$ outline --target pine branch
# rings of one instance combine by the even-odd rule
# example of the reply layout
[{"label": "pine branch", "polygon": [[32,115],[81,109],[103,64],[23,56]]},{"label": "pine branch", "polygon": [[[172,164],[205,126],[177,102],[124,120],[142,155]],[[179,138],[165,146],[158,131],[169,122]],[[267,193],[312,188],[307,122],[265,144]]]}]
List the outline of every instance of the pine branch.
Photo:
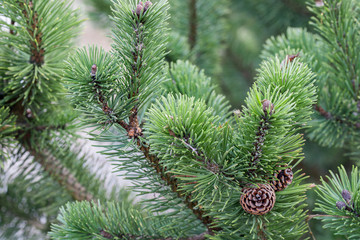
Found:
[{"label": "pine branch", "polygon": [[21,123],[24,122],[28,122],[32,117],[32,112],[28,110],[26,116],[22,115],[25,111],[24,106],[18,103],[15,109],[12,109],[13,115],[17,115],[19,123],[15,124],[19,127],[17,136],[15,136],[17,141],[21,143],[24,147],[44,169],[47,172],[54,178],[58,181],[61,186],[64,186],[74,199],[80,201],[85,200],[89,201],[94,198],[92,194],[87,191],[87,190],[66,167],[63,166],[61,162],[52,155],[48,150],[44,149],[41,151],[33,146],[34,137],[31,133],[31,131],[28,132],[24,131],[24,127],[41,131],[52,129],[62,129],[66,126],[37,126],[33,127],[28,123]]},{"label": "pine branch", "polygon": [[155,238],[150,236],[138,235],[126,234],[113,236],[112,234],[107,232],[103,230],[101,230],[100,233],[100,235],[107,239],[119,239],[138,240],[204,240],[207,238],[204,236],[210,233],[206,232],[193,236],[186,238],[175,238],[171,237],[161,238],[155,237]]},{"label": "pine branch", "polygon": [[[93,89],[95,93],[96,98],[98,99],[98,103],[101,105],[102,109],[103,112],[107,115],[109,115],[113,113],[113,109],[109,107],[109,106],[105,99],[103,92],[101,91],[101,87],[99,83],[96,78],[97,67],[96,64],[94,64],[91,69],[91,77],[93,85]],[[130,126],[125,122],[126,121],[120,120],[115,121],[121,126],[128,131],[130,130]]]},{"label": "pine branch", "polygon": [[307,221],[311,220],[313,218],[320,219],[324,224],[324,228],[330,228],[331,231],[344,238],[349,239],[356,239],[360,234],[359,223],[360,225],[360,218],[358,213],[359,199],[358,195],[360,183],[360,172],[358,167],[353,166],[351,172],[348,173],[343,166],[340,166],[337,173],[330,171],[330,175],[326,177],[326,180],[321,177],[321,182],[316,190],[317,196],[318,196],[315,210],[321,214],[309,215]]},{"label": "pine branch", "polygon": [[175,233],[171,230],[165,230],[160,227],[164,224],[171,224],[167,217],[160,218],[153,215],[145,210],[132,205],[128,205],[121,202],[107,202],[101,203],[87,202],[86,201],[69,203],[60,209],[60,213],[58,219],[61,225],[53,224],[50,236],[56,239],[77,239],[82,238],[86,239],[91,238],[119,239],[144,240],[205,240],[205,236],[209,234],[208,231],[188,237],[172,237]]},{"label": "pine branch", "polygon": [[351,218],[350,216],[346,216],[332,215],[316,214],[310,214],[312,215],[308,215],[306,219],[308,221],[314,218],[319,217],[323,217],[338,218]]},{"label": "pine branch", "polygon": [[269,129],[269,124],[270,124],[268,116],[268,109],[270,109],[270,104],[271,106],[270,115],[272,114],[272,110],[274,106],[271,102],[267,100],[262,100],[264,114],[261,117],[261,118],[256,136],[257,136],[253,144],[254,145],[254,149],[251,154],[252,156],[251,163],[252,161],[252,166],[256,166],[259,161],[260,161],[262,154],[262,145],[264,145],[264,140],[265,142],[266,135]]},{"label": "pine branch", "polygon": [[[9,33],[13,35],[15,35],[15,33],[13,29],[11,28],[10,27]],[[13,20],[11,20],[11,23],[12,27],[15,26],[15,21]]]},{"label": "pine branch", "polygon": [[[26,3],[20,2],[19,5],[22,10],[24,17],[28,19],[27,24],[27,30],[30,36],[35,38],[30,40],[31,50],[30,63],[35,64],[40,67],[44,64],[44,55],[45,51],[43,47],[42,46],[42,32],[40,31],[39,30],[38,26],[40,22],[39,19],[38,13],[34,10],[34,6],[32,0],[30,0],[27,7]],[[13,26],[13,21],[12,24]],[[35,37],[34,35],[35,32]]]},{"label": "pine branch", "polygon": [[210,234],[213,234],[213,231],[217,231],[220,229],[211,226],[213,220],[208,216],[203,216],[207,213],[196,206],[198,206],[197,201],[192,201],[191,195],[187,195],[182,191],[178,189],[178,184],[176,178],[172,174],[166,173],[166,169],[160,163],[160,159],[154,155],[150,154],[150,147],[148,146],[139,139],[137,139],[137,144],[143,153],[145,157],[160,176],[163,181],[170,187],[172,191],[176,193],[178,197],[182,199],[184,203],[195,215],[207,228]]},{"label": "pine branch", "polygon": [[190,46],[190,50],[191,50],[196,46],[197,36],[197,10],[196,6],[197,0],[189,0],[189,14],[190,12],[189,21],[189,34],[188,41]]},{"label": "pine branch", "polygon": [[293,12],[298,14],[302,16],[303,17],[309,18],[311,15],[309,11],[305,8],[304,3],[301,4],[296,1],[282,0],[281,1],[282,3],[285,7],[286,8]]},{"label": "pine branch", "polygon": [[[135,142],[149,163],[160,176],[163,181],[171,188],[184,203],[208,228],[211,233],[214,229],[210,226],[212,222],[210,217],[205,217],[204,211],[197,207],[197,202],[192,201],[191,197],[178,189],[178,184],[176,178],[172,175],[166,172],[166,168],[160,164],[160,159],[150,153],[150,148],[143,138],[142,128],[140,126],[138,112],[140,107],[143,103],[139,97],[149,93],[143,92],[151,90],[144,89],[144,85],[160,83],[163,57],[163,47],[161,44],[165,39],[163,35],[158,35],[163,28],[160,17],[166,18],[166,15],[159,15],[158,8],[147,1],[144,6],[141,2],[132,11],[132,13],[127,11],[125,3],[119,2],[115,5],[116,15],[113,19],[118,23],[118,31],[114,31],[114,36],[116,44],[114,46],[116,51],[123,60],[124,65],[123,69],[123,75],[126,81],[127,89],[127,101],[132,103],[132,107],[128,116],[128,123],[125,124],[125,120],[115,122],[125,129],[129,138]],[[102,111],[105,115],[109,115],[110,110],[108,100],[103,97],[104,95],[96,77],[98,75],[96,65],[93,64],[91,76],[94,88],[95,97],[102,106]],[[157,59],[150,55],[150,49],[161,53]],[[129,23],[123,24],[123,18],[130,20]],[[119,39],[124,37],[128,39],[128,43]],[[156,44],[150,44],[149,39],[156,42]],[[124,29],[130,32],[125,34]],[[149,30],[152,25],[154,29]],[[165,3],[161,3],[164,8]],[[156,72],[160,77],[156,77]],[[119,16],[123,17],[120,20]],[[153,63],[153,68],[150,67]],[[122,119],[118,116],[117,119]]]},{"label": "pine branch", "polygon": [[324,117],[328,120],[333,120],[340,123],[340,124],[344,124],[350,127],[357,128],[355,129],[360,129],[360,122],[356,123],[351,122],[346,119],[344,119],[334,115],[327,111],[318,104],[317,104],[315,105],[314,106],[314,110],[316,110],[320,115]]},{"label": "pine branch", "polygon": [[248,84],[252,84],[253,82],[253,76],[254,74],[252,70],[251,70],[252,68],[245,64],[241,57],[236,56],[232,49],[228,48],[226,50],[226,56],[228,56],[233,64],[237,67],[235,68],[238,69],[244,77]]},{"label": "pine branch", "polygon": [[204,152],[197,148],[199,147],[195,146],[192,146],[189,142],[189,137],[186,137],[182,138],[178,136],[172,131],[169,128],[169,134],[179,140],[196,155],[198,161],[205,164],[207,169],[212,172],[216,174],[220,172],[220,166],[216,163],[214,163],[210,162],[210,161]]},{"label": "pine branch", "polygon": [[29,152],[34,158],[37,162],[41,164],[45,171],[47,172],[54,178],[58,181],[60,185],[64,187],[71,195],[75,200],[82,201],[84,200],[89,201],[94,199],[93,195],[89,192],[87,190],[81,183],[79,183],[75,176],[65,167],[61,164],[62,163],[49,153],[46,149],[40,152],[33,148],[27,145],[26,147]]},{"label": "pine branch", "polygon": [[43,223],[39,220],[34,217],[29,216],[29,215],[22,210],[16,203],[9,201],[9,199],[6,200],[8,201],[2,201],[2,207],[3,207],[11,210],[7,213],[10,213],[13,218],[17,218],[23,221],[24,221],[30,225],[41,231],[48,231],[50,227],[49,223]]},{"label": "pine branch", "polygon": [[[160,159],[154,155],[150,154],[150,146],[141,140],[143,136],[142,130],[139,124],[137,113],[137,109],[135,106],[129,118],[129,124],[124,123],[124,121],[117,122],[121,127],[125,129],[128,133],[129,138],[134,140],[139,148],[143,153],[145,157],[151,165],[160,176],[162,180],[166,183],[177,196],[182,199],[184,203],[196,216],[196,217],[206,225],[210,233],[217,229],[211,227],[212,220],[208,216],[204,216],[205,212],[198,208],[194,208],[198,205],[196,201],[192,201],[190,195],[186,195],[178,189],[177,181],[172,174],[166,173],[166,169],[160,163]],[[104,106],[108,106],[103,97],[100,87],[97,87],[95,92],[98,98],[100,103]],[[91,77],[96,84],[96,65],[93,65],[92,70]],[[102,108],[104,114],[108,114],[110,108],[106,107]]]}]

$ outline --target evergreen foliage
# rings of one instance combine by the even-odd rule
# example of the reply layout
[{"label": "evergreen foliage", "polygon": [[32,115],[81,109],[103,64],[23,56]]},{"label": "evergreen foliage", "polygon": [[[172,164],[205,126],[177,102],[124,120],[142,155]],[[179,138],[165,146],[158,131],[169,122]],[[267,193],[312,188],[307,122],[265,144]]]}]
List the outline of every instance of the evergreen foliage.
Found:
[{"label": "evergreen foliage", "polygon": [[8,154],[6,149],[10,147],[15,142],[14,140],[14,136],[17,129],[16,130],[15,120],[15,116],[10,116],[9,113],[9,109],[1,106],[0,111],[0,130],[1,128],[0,137],[0,169],[4,168],[3,167],[3,162],[8,158]]},{"label": "evergreen foliage", "polygon": [[2,101],[12,105],[18,102],[36,112],[42,109],[41,102],[56,101],[58,97],[56,93],[63,88],[60,82],[55,80],[61,76],[63,62],[67,56],[69,46],[72,42],[73,37],[77,34],[78,30],[79,22],[76,12],[70,10],[70,4],[64,1],[29,1],[21,2],[15,1],[1,1],[2,8],[0,14],[6,18],[1,20],[1,27],[2,29],[0,38],[2,49],[0,59],[5,68],[5,75],[3,75],[3,89],[7,93]]},{"label": "evergreen foliage", "polygon": [[317,191],[319,197],[315,211],[327,214],[328,215],[321,215],[317,218],[322,220],[325,223],[323,228],[330,228],[335,234],[348,239],[358,239],[360,235],[359,228],[360,223],[359,206],[360,199],[359,195],[360,179],[360,175],[358,167],[353,167],[349,177],[343,165],[338,168],[338,173],[330,172],[330,176],[327,176],[326,179],[321,179],[322,184]]},{"label": "evergreen foliage", "polygon": [[[232,112],[229,101],[217,91],[217,86],[208,76],[219,76],[222,56],[225,50],[226,14],[230,13],[229,0],[211,1],[202,0],[141,2],[134,0],[102,1],[101,7],[112,5],[112,49],[109,53],[96,46],[71,51],[73,37],[77,34],[80,20],[67,1],[0,0],[1,9],[0,48],[0,165],[0,238],[103,239],[303,239],[313,235],[309,223],[312,218],[319,219],[336,235],[349,239],[359,239],[359,170],[354,166],[350,176],[342,165],[338,174],[332,173],[317,186],[316,215],[309,212],[305,193],[316,185],[305,183],[307,177],[298,166],[303,159],[304,131],[310,138],[330,147],[348,147],[355,158],[359,147],[359,46],[359,4],[351,0],[330,0],[309,5],[309,9],[315,16],[310,23],[318,33],[311,33],[302,28],[289,28],[285,34],[269,39],[265,46],[255,80],[240,110]],[[131,189],[142,199],[135,204],[127,192],[115,185],[96,160],[81,151],[75,132],[80,124],[87,127],[92,140],[104,143],[101,153],[112,159],[115,170],[133,182]],[[265,14],[267,5],[261,6],[245,1],[234,5],[234,9],[247,3],[255,11]],[[281,2],[264,21],[270,23],[288,1]],[[269,32],[281,28],[283,21],[278,21]],[[289,5],[297,7],[302,1],[294,1]],[[289,14],[287,21],[296,21]],[[168,55],[167,50],[176,49]]]},{"label": "evergreen foliage", "polygon": [[359,133],[358,118],[359,106],[359,73],[360,63],[359,58],[360,54],[359,47],[357,43],[360,36],[359,31],[359,5],[354,1],[349,1],[328,1],[324,2],[324,6],[309,8],[315,15],[311,23],[315,28],[318,34],[312,34],[303,29],[288,29],[287,34],[269,40],[265,47],[264,57],[278,52],[281,56],[288,54],[293,54],[300,52],[301,56],[311,67],[318,77],[317,83],[318,87],[318,104],[313,107],[318,112],[315,116],[315,120],[311,122],[312,127],[309,132],[309,137],[323,145],[327,146],[344,147],[346,143],[353,143],[354,147],[358,145]]},{"label": "evergreen foliage", "polygon": [[216,93],[217,86],[212,82],[211,78],[207,77],[204,72],[199,70],[198,68],[187,61],[178,60],[176,63],[172,63],[171,62],[167,78],[168,76],[169,81],[164,82],[163,86],[165,90],[165,93],[170,93],[174,94],[179,93],[183,95],[187,95],[193,97],[197,100],[204,100],[207,106],[212,107],[214,110],[216,115],[221,117],[223,121],[224,120],[229,118],[230,112],[230,105],[226,98],[220,94]]},{"label": "evergreen foliage", "polygon": [[100,0],[102,1],[96,0],[86,0],[86,5],[90,5],[94,8],[90,8],[89,13],[90,17],[95,21],[100,24],[105,26],[107,24],[112,22],[109,20],[109,16],[111,15],[111,0]]},{"label": "evergreen foliage", "polygon": [[[227,0],[214,1],[198,0],[190,0],[184,1],[176,0],[170,2],[170,13],[171,17],[170,21],[170,25],[172,29],[172,37],[181,36],[178,41],[182,41],[180,38],[186,36],[188,46],[184,46],[184,50],[190,49],[190,56],[191,61],[202,69],[204,69],[206,73],[212,76],[220,73],[220,66],[221,56],[225,48],[224,43],[227,24],[224,17],[228,12],[229,1]],[[175,49],[175,46],[170,46],[170,49]]]},{"label": "evergreen foliage", "polygon": [[[357,1],[346,0],[342,1],[328,0],[330,1],[321,1],[316,5],[310,5],[309,9],[315,15],[310,22],[317,33],[310,33],[305,29],[289,28],[286,34],[269,39],[262,54],[265,58],[275,54],[283,57],[288,54],[300,53],[300,57],[307,63],[317,75],[317,87],[318,103],[313,106],[315,113],[308,129],[308,136],[322,145],[330,147],[340,147],[345,148],[355,160],[359,161],[359,85],[359,62],[360,50],[358,45],[359,37],[359,5]],[[357,239],[359,224],[357,211],[358,171],[354,166],[349,177],[343,165],[337,174],[330,172],[331,176],[322,182],[317,191],[319,199],[315,210],[323,214],[315,219],[320,219],[325,223],[323,228],[328,228],[336,235],[349,239]],[[343,190],[350,191],[351,202],[344,199]]]},{"label": "evergreen foliage", "polygon": [[66,59],[71,51],[74,41],[74,37],[78,34],[81,21],[78,17],[78,12],[73,10],[69,1],[17,0],[2,0],[0,4],[0,107],[0,155],[1,161],[0,190],[0,239],[45,239],[51,223],[55,221],[59,208],[69,201],[99,199],[103,201],[108,199],[128,202],[128,193],[117,187],[106,190],[104,182],[113,185],[99,165],[91,164],[104,173],[95,173],[89,162],[95,162],[94,158],[88,155],[84,155],[74,133],[77,127],[73,120],[79,115],[72,108],[64,94],[66,90],[61,81]]},{"label": "evergreen foliage", "polygon": [[[225,33],[227,33],[228,24],[226,20],[225,16],[229,15],[229,0],[214,1],[196,0],[173,0],[169,2],[170,6],[169,12],[170,16],[169,26],[171,30],[169,34],[169,40],[167,43],[168,50],[166,58],[169,62],[179,60],[189,60],[205,71],[208,75],[212,76],[220,74],[221,70],[220,66],[223,53],[225,49]],[[87,0],[94,7],[94,11],[90,12],[90,16],[98,20],[103,19],[103,23],[108,23],[109,19],[104,19],[104,15],[110,15],[113,6],[110,0],[103,1],[97,0]]]},{"label": "evergreen foliage", "polygon": [[[296,132],[308,121],[315,98],[315,91],[313,75],[307,66],[297,60],[281,63],[279,59],[263,62],[257,81],[250,92],[240,117],[229,116],[228,105],[224,98],[216,94],[210,79],[188,62],[179,61],[167,70],[162,62],[164,57],[164,33],[167,5],[166,1],[160,1],[152,5],[144,12],[145,5],[131,1],[116,1],[114,5],[114,19],[116,26],[113,35],[114,40],[113,51],[109,54],[95,48],[79,50],[77,54],[70,58],[66,70],[67,83],[76,106],[86,114],[85,122],[93,126],[98,122],[99,129],[107,125],[95,139],[106,142],[104,153],[116,157],[120,170],[127,172],[126,176],[135,182],[134,189],[141,195],[156,193],[160,195],[143,201],[150,214],[149,219],[165,218],[170,222],[157,228],[165,237],[185,237],[209,234],[216,238],[251,238],[262,235],[271,239],[280,234],[279,222],[287,217],[290,233],[281,233],[284,239],[299,238],[306,231],[304,193],[309,186],[301,183],[303,178],[296,172],[294,183],[278,195],[280,203],[294,198],[287,209],[276,204],[270,215],[258,216],[245,213],[239,202],[242,189],[248,183],[258,184],[273,178],[274,171],[296,165],[302,158],[301,147],[303,143],[302,136]],[[75,223],[68,213],[72,211],[70,207],[60,215],[64,224],[53,229],[53,236],[67,236],[63,229]],[[140,125],[138,111],[149,103],[153,97],[158,98],[146,112],[145,125]],[[161,83],[168,97],[159,98],[156,90]],[[82,229],[80,233],[92,235],[97,232],[93,229]],[[256,133],[256,128],[265,132],[262,141]],[[89,207],[74,204],[74,209],[84,209]],[[216,108],[215,102],[223,103],[224,109]],[[253,223],[252,228],[245,227],[244,221]],[[260,154],[263,160],[257,165]],[[109,230],[112,236],[119,234]],[[182,219],[181,226],[175,223]],[[120,234],[135,234],[127,231]],[[169,231],[177,233],[169,236]]]}]

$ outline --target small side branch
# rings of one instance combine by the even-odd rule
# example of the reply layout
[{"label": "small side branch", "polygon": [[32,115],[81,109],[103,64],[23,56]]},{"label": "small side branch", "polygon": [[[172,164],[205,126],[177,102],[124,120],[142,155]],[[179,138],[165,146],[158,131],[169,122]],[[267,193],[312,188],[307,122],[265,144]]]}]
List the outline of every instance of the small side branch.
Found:
[{"label": "small side branch", "polygon": [[7,201],[2,201],[2,207],[6,207],[4,208],[11,210],[6,213],[9,215],[13,218],[18,218],[26,222],[30,225],[41,231],[49,231],[50,226],[49,222],[43,223],[40,221],[35,217],[28,213],[24,212],[24,211],[17,202],[12,201],[8,199],[5,200]]},{"label": "small side branch", "polygon": [[196,4],[196,0],[189,0],[189,35],[188,40],[190,47],[191,50],[195,47],[197,39],[197,13]]},{"label": "small side branch", "polygon": [[160,176],[163,181],[169,186],[174,193],[176,193],[179,198],[183,199],[184,204],[188,207],[203,224],[208,228],[209,234],[213,234],[213,231],[217,231],[220,229],[212,227],[212,219],[208,216],[204,216],[205,212],[199,208],[194,208],[199,204],[195,201],[192,202],[191,195],[186,195],[178,189],[178,185],[177,180],[172,174],[166,173],[166,169],[160,164],[160,160],[155,156],[150,153],[150,148],[143,144],[138,138],[137,144],[147,160],[151,163],[152,166]]},{"label": "small side branch", "polygon": [[[195,146],[191,145],[189,142],[189,138],[185,137],[186,138],[182,138],[176,135],[173,131],[169,129],[169,134],[174,137],[180,141],[190,150],[196,155],[198,161],[204,163],[206,169],[214,173],[215,174],[220,174],[230,179],[240,186],[244,186],[244,183],[240,181],[234,176],[226,173],[222,170],[222,166],[217,163],[213,162],[212,162],[206,157],[205,153],[204,153]],[[197,177],[195,176],[176,175],[182,177]],[[198,182],[190,182],[192,183],[187,183],[190,184],[195,184]]]},{"label": "small side branch", "polygon": [[176,238],[170,237],[162,238],[149,236],[141,235],[123,234],[114,236],[111,234],[103,230],[101,230],[100,233],[101,236],[108,239],[123,239],[136,240],[140,239],[145,240],[176,240],[174,239],[183,240],[206,240],[205,235],[209,233],[207,232],[205,232],[201,234],[186,238]]},{"label": "small side branch", "polygon": [[252,159],[251,157],[252,166],[256,166],[260,160],[260,159],[262,155],[262,147],[264,143],[266,134],[267,134],[267,130],[269,129],[268,123],[269,125],[269,120],[267,116],[263,115],[261,120],[259,124],[258,131],[256,134],[257,137],[256,138],[253,144],[254,146],[254,148],[252,152],[251,153]]},{"label": "small side branch", "polygon": [[350,216],[346,216],[332,215],[327,215],[316,214],[312,215],[308,215],[306,219],[306,221],[310,221],[312,219],[316,217],[324,217],[339,218],[350,218]]},{"label": "small side branch", "polygon": [[258,131],[256,134],[256,138],[253,144],[254,145],[254,149],[251,154],[252,158],[251,160],[252,164],[252,166],[256,166],[258,162],[259,162],[262,155],[262,147],[264,143],[266,134],[269,129],[269,119],[272,114],[273,114],[274,106],[269,100],[264,99],[262,102],[263,113],[264,113],[261,117],[260,123],[259,124]]},{"label": "small side branch", "polygon": [[[96,78],[97,68],[96,64],[94,64],[91,69],[91,77],[93,85],[93,89],[96,97],[97,97],[98,101],[102,108],[102,110],[106,115],[110,115],[113,113],[113,109],[112,109],[109,107],[101,90],[101,87],[99,83]],[[127,131],[129,131],[129,126],[125,121],[121,120],[117,120],[116,123],[117,123],[121,126]]]},{"label": "small side branch", "polygon": [[[160,163],[160,159],[150,153],[150,147],[145,143],[141,141],[139,137],[143,136],[137,117],[137,111],[134,107],[135,111],[131,115],[129,119],[129,125],[123,121],[117,121],[117,123],[125,129],[128,133],[129,138],[133,139],[137,144],[139,148],[143,153],[145,157],[161,178],[171,189],[179,198],[183,199],[184,204],[190,209],[191,209],[197,218],[202,221],[204,225],[208,227],[208,231],[211,233],[216,229],[211,227],[212,221],[209,217],[205,217],[205,212],[195,207],[198,205],[196,201],[192,201],[190,195],[186,195],[178,189],[177,180],[170,173],[166,173],[166,169]],[[108,115],[112,113],[112,109],[108,105],[101,91],[101,87],[98,83],[96,79],[96,73],[97,69],[96,65],[92,65],[91,75],[92,81],[94,85],[94,91],[98,100],[99,104],[101,104],[104,114]]]},{"label": "small side branch", "polygon": [[[11,35],[15,35],[15,33],[13,29],[11,27],[9,32]],[[14,27],[15,25],[15,21],[11,19],[11,26]]]},{"label": "small side branch", "polygon": [[357,128],[355,129],[360,129],[360,122],[356,123],[353,123],[339,117],[333,115],[329,112],[328,112],[323,108],[319,105],[317,104],[313,106],[316,111],[322,116],[328,120],[333,120],[340,123],[340,124],[344,124],[350,127]]},{"label": "small side branch", "polygon": [[[26,3],[21,2],[19,5],[22,10],[22,15],[23,13],[24,17],[28,19],[27,24],[28,22],[27,30],[32,39],[28,42],[30,42],[30,63],[31,63],[40,67],[44,64],[44,55],[45,51],[43,47],[42,38],[43,33],[39,30],[39,18],[38,13],[34,10],[34,6],[32,1],[29,1],[28,6],[27,8],[25,5]],[[31,12],[33,12],[32,16],[29,15],[28,8],[29,8]]]},{"label": "small side branch", "polygon": [[181,140],[183,144],[193,152],[198,157],[198,161],[199,161],[205,164],[206,169],[214,173],[218,173],[220,172],[220,168],[218,164],[210,161],[206,156],[205,153],[204,153],[195,146],[192,146],[189,142],[189,138],[186,138],[182,139],[176,136],[175,136],[176,138]]},{"label": "small side branch", "polygon": [[27,147],[27,149],[37,162],[41,164],[45,171],[49,173],[52,176],[58,181],[60,185],[64,186],[75,200],[81,201],[85,200],[89,201],[94,199],[93,195],[87,191],[87,190],[66,167],[63,166],[62,163],[47,151],[45,150],[41,153],[30,147]]},{"label": "small side branch", "polygon": [[306,223],[308,227],[309,231],[309,233],[312,239],[315,240],[316,240],[316,239],[311,229],[309,222],[312,219],[317,217],[321,217],[338,218],[350,218],[350,216],[346,216],[332,215],[312,214],[314,215],[308,215],[306,219]]}]

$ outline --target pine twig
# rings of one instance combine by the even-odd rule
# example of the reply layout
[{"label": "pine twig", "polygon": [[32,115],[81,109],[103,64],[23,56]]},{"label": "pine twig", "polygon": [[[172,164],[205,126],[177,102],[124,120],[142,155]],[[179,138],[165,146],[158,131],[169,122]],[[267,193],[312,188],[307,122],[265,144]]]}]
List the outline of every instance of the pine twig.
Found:
[{"label": "pine twig", "polygon": [[80,201],[87,200],[85,201],[90,201],[94,199],[93,195],[89,192],[87,190],[66,167],[64,167],[60,161],[54,157],[51,153],[44,149],[41,153],[32,148],[27,145],[27,149],[37,162],[41,164],[45,171],[47,172],[58,181],[60,185],[64,186],[74,199]]},{"label": "pine twig", "polygon": [[30,63],[34,64],[40,67],[44,64],[44,55],[45,51],[43,47],[42,46],[42,37],[43,33],[39,30],[39,18],[38,13],[34,10],[34,6],[32,1],[29,1],[28,6],[31,12],[34,12],[32,16],[33,17],[30,17],[26,7],[25,8],[25,3],[21,2],[19,5],[25,18],[29,19],[28,21],[28,25],[27,30],[30,36],[33,37],[36,32],[35,38],[35,42],[34,40],[30,40],[30,46],[31,44],[30,51],[31,52],[30,59]]},{"label": "pine twig", "polygon": [[169,129],[169,134],[177,139],[178,139],[198,157],[201,159],[197,159],[198,161],[203,163],[206,165],[206,169],[214,173],[218,173],[220,172],[220,168],[218,164],[216,163],[212,163],[206,156],[202,151],[198,150],[196,146],[195,147],[190,144],[189,142],[189,138],[187,137],[183,138],[183,139],[177,136],[176,135],[176,134]]},{"label": "pine twig", "polygon": [[[96,78],[97,67],[95,63],[92,67],[91,72],[91,77],[93,85],[93,89],[96,96],[98,100],[98,102],[101,106],[102,107],[102,111],[107,115],[110,115],[113,111],[108,105],[104,96],[101,90],[101,85],[100,87],[99,83]],[[116,123],[117,123],[123,127],[127,131],[129,131],[129,126],[125,121],[121,120],[117,120]]]},{"label": "pine twig", "polygon": [[314,214],[312,215],[308,215],[306,219],[306,221],[310,221],[312,219],[316,217],[327,217],[342,218],[351,218],[350,216],[346,216],[332,215],[326,215],[318,214]]},{"label": "pine twig", "polygon": [[213,234],[213,231],[217,231],[221,229],[215,228],[211,226],[213,220],[208,216],[204,216],[205,212],[199,208],[194,208],[199,204],[195,201],[191,201],[191,195],[186,195],[179,190],[178,189],[177,179],[174,178],[171,174],[167,173],[165,169],[161,166],[160,161],[156,156],[150,154],[150,147],[145,145],[137,138],[137,144],[143,153],[145,157],[151,164],[156,171],[160,176],[162,180],[166,182],[166,184],[170,187],[172,191],[176,193],[178,197],[183,199],[184,204],[192,211],[199,220],[203,222],[204,225],[208,228],[209,234]]},{"label": "pine twig", "polygon": [[305,220],[309,230],[309,233],[313,240],[317,240],[316,239],[311,229],[309,222],[310,220],[316,217],[325,217],[342,218],[350,218],[350,216],[346,216],[332,215],[315,214],[312,214],[307,216],[306,220]]},{"label": "pine twig", "polygon": [[100,233],[101,236],[108,239],[119,239],[140,240],[177,240],[175,239],[182,240],[203,240],[207,239],[204,237],[209,233],[207,232],[206,232],[193,236],[186,238],[176,238],[170,237],[162,238],[147,236],[142,235],[140,236],[129,234],[125,234],[114,236],[104,230],[101,230]]},{"label": "pine twig", "polygon": [[320,105],[316,104],[313,106],[315,111],[317,111],[320,115],[324,117],[328,120],[333,120],[340,123],[340,124],[344,124],[350,127],[353,127],[357,129],[360,129],[360,122],[356,123],[353,123],[341,118],[337,116],[332,115],[329,111],[328,113],[324,108],[323,109]]},{"label": "pine twig", "polygon": [[11,210],[10,213],[12,217],[15,217],[26,222],[30,225],[41,231],[49,231],[50,225],[47,223],[44,224],[39,221],[38,219],[31,217],[26,213],[15,203],[11,201],[7,200],[7,201],[1,203],[5,205],[1,205],[6,208]]},{"label": "pine twig", "polygon": [[[258,131],[256,134],[256,138],[254,142],[253,141],[254,149],[251,153],[251,157],[252,167],[255,167],[259,162],[262,155],[262,147],[264,143],[266,134],[269,129],[269,119],[273,112],[274,106],[269,100],[264,99],[262,102],[263,114],[261,117],[260,123],[259,124]],[[255,171],[254,169],[249,171],[251,172],[250,173]]]},{"label": "pine twig", "polygon": [[[139,137],[143,136],[137,117],[137,109],[138,108],[134,107],[129,120],[129,124],[124,124],[124,121],[116,122],[125,129],[128,133],[129,138],[134,140],[139,148],[143,153],[145,157],[151,165],[160,176],[162,180],[166,183],[177,196],[182,199],[184,203],[207,228],[209,233],[212,234],[216,230],[220,230],[210,226],[212,224],[212,220],[207,215],[205,218],[205,212],[199,208],[194,208],[197,206],[197,202],[191,200],[191,195],[186,195],[182,192],[178,190],[177,178],[168,173],[166,173],[166,169],[160,163],[160,159],[150,153],[150,147],[146,143],[141,141]],[[104,106],[108,106],[108,105],[101,91],[101,87],[96,85],[96,69],[97,71],[96,64],[92,66],[91,76],[95,84],[94,91],[100,102]],[[104,114],[108,114],[108,108],[102,108]]]},{"label": "pine twig", "polygon": [[[15,34],[14,30],[10,28],[9,34],[10,33],[11,35],[15,35]],[[15,26],[15,22],[12,18],[11,21],[11,26]]]},{"label": "pine twig", "polygon": [[[52,126],[54,125],[47,126],[43,125],[37,126],[32,126],[28,124],[24,124],[18,123],[17,126],[20,127],[19,132],[23,132],[25,130],[23,129],[29,128],[33,129],[37,131],[54,130],[58,130],[65,129],[66,127],[66,125]],[[13,128],[15,126],[9,125],[5,125],[1,128],[0,129],[1,131],[5,131],[5,130]]]},{"label": "pine twig", "polygon": [[197,37],[197,13],[196,4],[196,0],[190,0],[189,3],[189,10],[190,14],[189,21],[189,35],[188,40],[190,47],[191,51],[196,45]]}]

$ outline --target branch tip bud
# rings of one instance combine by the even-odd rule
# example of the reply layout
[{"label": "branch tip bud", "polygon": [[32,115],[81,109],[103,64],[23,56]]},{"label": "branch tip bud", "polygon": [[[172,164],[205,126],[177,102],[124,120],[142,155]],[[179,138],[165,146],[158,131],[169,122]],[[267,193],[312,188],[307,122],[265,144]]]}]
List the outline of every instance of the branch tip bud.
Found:
[{"label": "branch tip bud", "polygon": [[344,209],[346,207],[346,203],[342,202],[343,201],[339,201],[337,202],[336,203],[336,207],[340,210]]},{"label": "branch tip bud", "polygon": [[146,1],[145,4],[144,9],[144,11],[145,13],[152,4],[152,2],[148,1]]},{"label": "branch tip bud", "polygon": [[97,65],[95,64],[93,64],[91,68],[91,76],[95,76],[97,71]]},{"label": "branch tip bud", "polygon": [[349,203],[351,199],[351,193],[347,190],[343,190],[341,194],[344,200],[349,204]]},{"label": "branch tip bud", "polygon": [[271,115],[273,114],[274,104],[273,105],[270,101],[265,99],[265,100],[262,101],[262,105],[264,113],[267,114],[269,111],[270,116]]},{"label": "branch tip bud", "polygon": [[318,7],[323,7],[324,5],[324,4],[323,0],[315,0],[315,6]]},{"label": "branch tip bud", "polygon": [[136,13],[138,17],[140,16],[144,8],[142,2],[141,2],[137,5],[136,9]]}]

